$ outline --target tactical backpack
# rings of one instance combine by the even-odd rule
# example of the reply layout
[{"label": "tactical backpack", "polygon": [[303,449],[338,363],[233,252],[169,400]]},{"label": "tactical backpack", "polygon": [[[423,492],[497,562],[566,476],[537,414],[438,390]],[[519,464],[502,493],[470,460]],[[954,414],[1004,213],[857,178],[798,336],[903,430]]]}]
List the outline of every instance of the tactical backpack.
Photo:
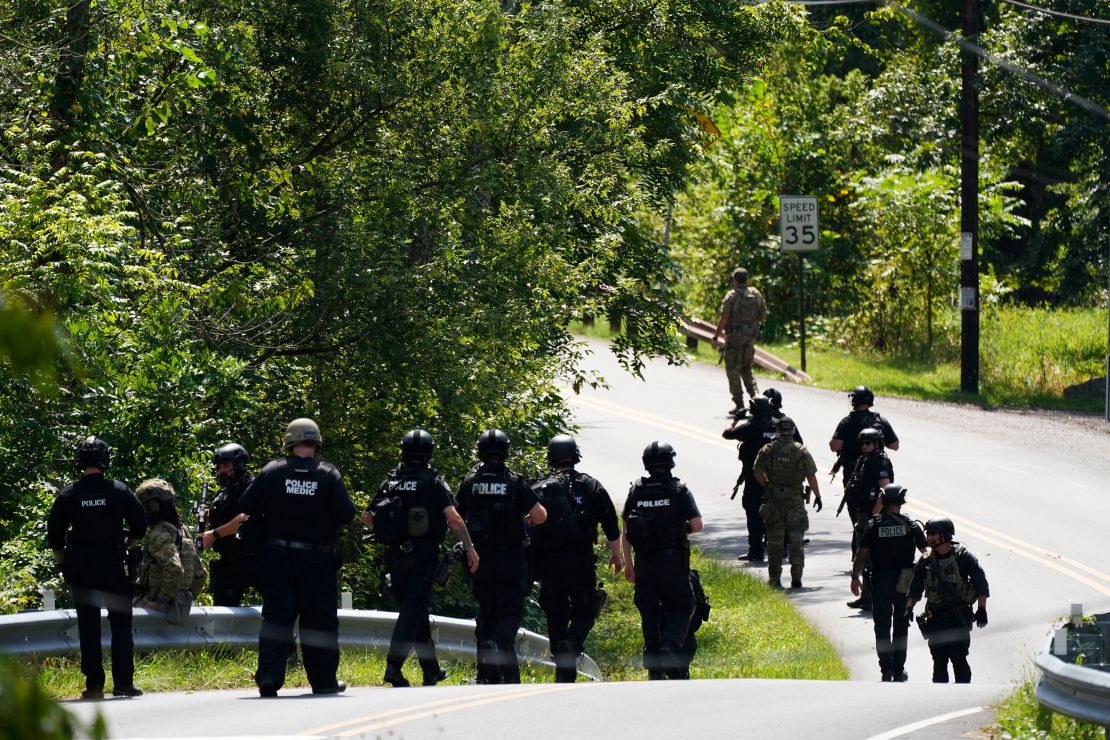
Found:
[{"label": "tactical backpack", "polygon": [[576,501],[574,494],[574,485],[583,479],[582,474],[574,474],[563,472],[556,472],[532,484],[532,489],[547,512],[547,518],[543,524],[537,525],[531,531],[531,542],[539,547],[556,548],[582,542],[591,539],[585,517]]},{"label": "tactical backpack", "polygon": [[[505,470],[505,482],[508,487],[508,494],[503,496],[473,496],[466,504],[465,523],[474,543],[479,546],[494,548],[513,548],[523,544],[525,531],[523,517],[515,508],[513,492],[516,486],[524,484],[523,477]],[[475,484],[484,474],[476,471],[465,479],[464,483]],[[481,505],[475,506],[476,501],[481,501]]]},{"label": "tactical backpack", "polygon": [[[678,482],[672,480],[671,484],[665,488],[665,493],[672,497],[671,505],[657,509],[634,506],[626,520],[626,533],[629,541],[636,549],[648,552],[670,549],[686,542],[685,522],[679,519],[673,499],[683,490]],[[642,493],[657,488],[663,493],[663,486],[647,483],[647,479],[641,479],[637,493],[637,505],[643,497]]]},{"label": "tactical backpack", "polygon": [[427,493],[428,487],[438,474],[431,467],[421,471],[415,491],[407,493],[398,489],[398,483],[412,478],[402,478],[399,468],[392,471],[371,503],[370,512],[374,519],[373,537],[377,542],[389,546],[399,545],[408,540],[429,536],[442,535],[446,527],[445,522],[433,522],[434,514],[430,509]]}]

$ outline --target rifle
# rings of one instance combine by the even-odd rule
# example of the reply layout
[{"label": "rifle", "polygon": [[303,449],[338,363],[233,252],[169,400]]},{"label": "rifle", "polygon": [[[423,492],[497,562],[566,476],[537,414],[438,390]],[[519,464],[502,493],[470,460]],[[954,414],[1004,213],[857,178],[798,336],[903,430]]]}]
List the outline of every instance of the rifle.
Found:
[{"label": "rifle", "polygon": [[836,512],[835,517],[839,516],[845,507],[848,499],[847,492],[845,492],[840,502]]},{"label": "rifle", "polygon": [[740,487],[746,480],[747,476],[746,472],[743,469],[738,477],[731,493],[730,500],[734,500],[735,499]]},{"label": "rifle", "polygon": [[195,502],[192,507],[192,512],[197,522],[198,532],[194,540],[194,545],[199,553],[203,548],[203,533],[209,529],[211,524],[211,510],[208,504],[209,482],[205,481],[202,486],[202,490],[199,501]]},{"label": "rifle", "polygon": [[843,462],[839,454],[834,465],[830,471],[830,482],[834,481],[837,473],[843,466]]}]

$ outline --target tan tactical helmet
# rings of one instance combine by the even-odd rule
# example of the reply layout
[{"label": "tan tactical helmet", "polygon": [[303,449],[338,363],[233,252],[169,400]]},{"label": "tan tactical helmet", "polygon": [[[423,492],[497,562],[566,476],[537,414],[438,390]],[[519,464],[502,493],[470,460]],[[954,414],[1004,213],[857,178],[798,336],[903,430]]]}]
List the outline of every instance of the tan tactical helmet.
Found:
[{"label": "tan tactical helmet", "polygon": [[318,425],[310,418],[298,418],[288,424],[284,438],[284,449],[287,451],[298,444],[307,443],[315,444],[318,449],[322,448],[323,440]]},{"label": "tan tactical helmet", "polygon": [[136,496],[149,515],[156,516],[163,506],[171,503],[175,495],[174,487],[165,479],[153,478],[142,481],[136,490]]}]

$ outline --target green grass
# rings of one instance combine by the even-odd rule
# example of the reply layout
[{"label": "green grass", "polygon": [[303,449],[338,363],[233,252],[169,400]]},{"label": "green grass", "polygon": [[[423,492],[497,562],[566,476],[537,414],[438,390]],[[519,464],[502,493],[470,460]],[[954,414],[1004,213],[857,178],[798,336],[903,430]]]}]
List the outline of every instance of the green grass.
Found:
[{"label": "green grass", "polygon": [[[980,353],[980,394],[960,393],[960,364],[954,360],[933,362],[872,353],[856,354],[815,339],[806,343],[806,370],[817,387],[843,391],[864,383],[879,394],[980,404],[985,406],[1054,408],[1101,412],[1105,402],[1103,394],[1092,398],[1064,398],[1064,388],[1104,375],[1107,340],[1106,311],[1101,309],[1056,309],[1002,308],[983,311]],[[799,343],[760,343],[760,347],[795,367],[802,368]],[[603,319],[590,326],[572,324],[571,331],[586,336],[609,338],[611,329]],[[719,355],[707,344],[700,341],[691,359],[716,364]]]},{"label": "green grass", "polygon": [[1078,721],[1066,716],[1053,713],[1041,707],[1034,695],[1034,683],[1031,679],[1020,684],[1014,692],[997,706],[994,724],[983,732],[991,740],[1039,738],[1058,740],[1102,740],[1106,734],[1101,726]]},{"label": "green grass", "polygon": [[[698,631],[699,649],[691,669],[693,678],[728,678],[751,677],[773,678],[848,679],[848,672],[831,644],[802,618],[786,598],[745,573],[695,552],[692,566],[702,571],[703,583],[713,605],[711,620]],[[224,647],[197,651],[166,651],[136,655],[136,684],[148,692],[210,690],[254,687],[255,651],[246,648]],[[633,602],[633,586],[612,573],[603,576],[609,596],[608,604],[587,642],[586,652],[597,661],[606,680],[645,680],[647,675],[640,665],[642,646],[639,617]],[[35,672],[46,693],[55,698],[78,697],[84,686],[77,656],[24,661],[20,664],[28,676]],[[384,657],[372,651],[343,649],[338,675],[354,686],[380,685],[385,666]],[[448,684],[466,684],[475,675],[473,661],[443,662],[449,673]],[[523,682],[548,682],[554,679],[550,670],[523,665]],[[286,687],[308,687],[303,668],[296,660],[287,674]],[[409,681],[419,682],[421,672],[411,658],[404,667]]]}]

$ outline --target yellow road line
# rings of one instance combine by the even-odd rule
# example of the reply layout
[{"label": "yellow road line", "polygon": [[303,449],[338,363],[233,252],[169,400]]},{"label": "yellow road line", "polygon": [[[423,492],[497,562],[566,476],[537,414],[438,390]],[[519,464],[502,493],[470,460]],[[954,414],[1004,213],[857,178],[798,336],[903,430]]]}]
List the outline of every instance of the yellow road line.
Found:
[{"label": "yellow road line", "polygon": [[[1009,550],[1016,554],[1056,571],[1090,587],[1103,595],[1110,596],[1110,588],[1088,576],[1110,583],[1110,575],[1061,554],[1049,551],[960,516],[960,527],[982,539]],[[601,400],[593,396],[578,395],[573,401],[598,408],[613,414],[678,433],[704,443],[710,441],[721,446],[734,447],[700,429],[637,410],[631,410],[612,402]],[[916,505],[952,519],[951,514],[916,496],[906,504],[909,509]]]},{"label": "yellow road line", "polygon": [[[332,730],[360,723],[377,721],[395,715],[402,714],[416,710],[426,709],[455,703],[466,697],[452,697],[422,704],[394,709],[354,718],[315,728],[305,731],[305,735],[325,734]],[[490,696],[518,695],[524,693],[524,689],[514,689],[507,691],[501,691]]]},{"label": "yellow road line", "polygon": [[376,722],[357,727],[338,733],[338,737],[348,737],[427,718],[460,711],[490,704],[508,701],[518,698],[530,698],[546,694],[574,689],[577,684],[563,684],[548,688],[505,692],[494,695],[447,705],[439,708],[429,709]]}]

